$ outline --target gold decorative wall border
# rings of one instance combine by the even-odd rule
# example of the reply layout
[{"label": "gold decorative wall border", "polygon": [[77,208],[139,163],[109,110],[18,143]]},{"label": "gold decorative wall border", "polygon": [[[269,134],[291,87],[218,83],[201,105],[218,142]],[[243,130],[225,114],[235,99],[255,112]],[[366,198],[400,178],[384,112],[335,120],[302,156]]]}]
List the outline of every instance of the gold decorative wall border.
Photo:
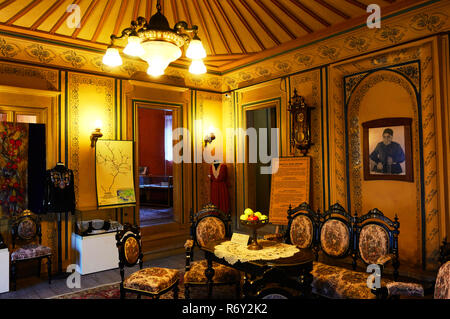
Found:
[{"label": "gold decorative wall border", "polygon": [[66,85],[68,102],[67,103],[68,113],[70,124],[68,128],[69,132],[69,162],[70,168],[74,171],[76,200],[79,201],[79,193],[80,165],[80,143],[79,139],[80,133],[79,123],[80,125],[79,112],[80,108],[85,106],[80,105],[79,94],[79,85],[86,84],[90,85],[98,91],[104,91],[105,97],[105,102],[103,111],[107,116],[108,122],[104,123],[104,126],[102,130],[104,138],[112,139],[114,136],[114,96],[115,91],[114,84],[114,79],[70,72],[68,75],[68,80]]}]

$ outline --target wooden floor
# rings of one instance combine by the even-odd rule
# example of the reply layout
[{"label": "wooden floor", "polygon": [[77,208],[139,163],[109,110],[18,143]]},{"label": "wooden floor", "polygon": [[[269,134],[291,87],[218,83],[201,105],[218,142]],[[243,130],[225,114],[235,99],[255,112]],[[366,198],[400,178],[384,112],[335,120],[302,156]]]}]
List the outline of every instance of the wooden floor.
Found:
[{"label": "wooden floor", "polygon": [[[0,299],[43,299],[74,292],[85,289],[95,287],[120,281],[120,275],[118,267],[117,269],[109,270],[97,273],[85,275],[81,276],[81,288],[77,288],[71,289],[67,287],[65,278],[57,279],[58,278],[53,279],[51,285],[48,284],[47,276],[45,275],[41,276],[41,278],[35,277],[19,278],[17,279],[17,291],[0,294]],[[144,262],[144,267],[164,267],[178,269],[184,271],[185,261],[185,253],[159,259],[155,259]],[[132,273],[140,268],[137,266],[133,268],[127,268],[125,275]]]}]

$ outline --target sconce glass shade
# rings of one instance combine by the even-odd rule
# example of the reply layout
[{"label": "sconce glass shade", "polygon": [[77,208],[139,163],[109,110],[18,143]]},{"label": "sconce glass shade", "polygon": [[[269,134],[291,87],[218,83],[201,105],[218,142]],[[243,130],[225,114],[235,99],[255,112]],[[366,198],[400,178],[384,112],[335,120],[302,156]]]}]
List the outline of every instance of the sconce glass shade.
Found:
[{"label": "sconce glass shade", "polygon": [[206,73],[207,70],[205,65],[204,64],[202,59],[195,59],[197,60],[193,60],[189,68],[189,72],[193,74],[202,74]]},{"label": "sconce glass shade", "polygon": [[141,44],[145,52],[141,57],[144,60],[150,65],[147,71],[148,74],[154,76],[158,76],[162,75],[169,64],[174,61],[181,57],[181,49],[173,43],[162,41],[148,41]]},{"label": "sconce glass shade", "polygon": [[106,52],[103,58],[102,62],[106,65],[111,66],[109,67],[114,67],[122,65],[122,59],[120,56],[118,49],[116,48],[109,47]]},{"label": "sconce glass shade", "polygon": [[128,39],[128,43],[127,45],[123,51],[126,54],[132,56],[140,56],[144,54],[145,52],[141,44],[141,39],[137,36],[129,36]]},{"label": "sconce glass shade", "polygon": [[197,39],[194,38],[194,39],[190,41],[188,48],[186,52],[186,57],[192,59],[202,59],[206,57],[206,52],[202,44],[201,40]]}]

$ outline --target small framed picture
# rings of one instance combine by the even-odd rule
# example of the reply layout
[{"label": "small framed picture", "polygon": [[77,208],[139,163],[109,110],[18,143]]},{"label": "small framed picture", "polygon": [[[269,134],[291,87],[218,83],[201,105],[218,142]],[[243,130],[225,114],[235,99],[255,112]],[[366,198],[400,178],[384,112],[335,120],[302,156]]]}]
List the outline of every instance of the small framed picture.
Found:
[{"label": "small framed picture", "polygon": [[363,156],[364,180],[394,180],[414,182],[413,171],[411,131],[412,118],[383,118],[362,123],[363,131]]}]

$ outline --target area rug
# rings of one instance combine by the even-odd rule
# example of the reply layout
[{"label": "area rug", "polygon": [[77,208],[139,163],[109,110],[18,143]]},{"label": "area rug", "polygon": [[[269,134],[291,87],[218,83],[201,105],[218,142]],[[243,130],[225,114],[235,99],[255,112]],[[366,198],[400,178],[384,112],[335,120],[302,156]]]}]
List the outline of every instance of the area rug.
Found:
[{"label": "area rug", "polygon": [[[49,299],[120,299],[120,282],[109,284],[82,290],[72,293],[64,294]],[[215,299],[236,299],[236,290],[235,285],[225,285],[223,286],[214,286],[212,298]],[[190,299],[207,299],[207,286],[190,287]],[[184,299],[184,286],[180,281],[178,299]],[[173,299],[173,292],[171,291],[159,297],[161,299]],[[136,299],[138,295],[130,293],[126,293],[126,299]],[[151,299],[150,297],[142,296],[142,299]]]}]

